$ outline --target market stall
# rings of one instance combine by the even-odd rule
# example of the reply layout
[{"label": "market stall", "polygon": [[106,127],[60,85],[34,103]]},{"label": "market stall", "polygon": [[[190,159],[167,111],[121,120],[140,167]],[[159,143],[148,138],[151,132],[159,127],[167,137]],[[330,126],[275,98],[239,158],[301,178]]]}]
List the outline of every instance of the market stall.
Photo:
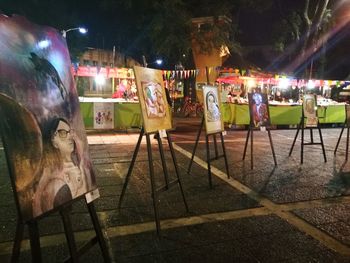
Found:
[{"label": "market stall", "polygon": [[[269,109],[271,121],[271,125],[295,125],[300,123],[302,106],[300,105],[269,105]],[[222,108],[223,114],[223,118],[224,122],[228,124],[241,125],[249,125],[249,111],[248,104],[223,103]],[[320,123],[344,123],[345,119],[345,104],[336,104],[338,105],[318,106],[318,114]]]},{"label": "market stall", "polygon": [[342,81],[314,80],[310,81],[275,77],[267,76],[251,77],[234,75],[222,77],[217,80],[220,85],[222,93],[224,97],[221,101],[224,101],[222,109],[224,122],[228,124],[239,125],[249,125],[249,113],[248,102],[246,98],[246,94],[257,90],[268,94],[269,98],[269,108],[272,125],[295,125],[300,123],[301,113],[302,108],[300,99],[304,93],[313,93],[318,95],[318,107],[317,111],[320,123],[344,123],[345,119],[345,103],[336,101],[331,99],[331,88],[346,84],[348,82]]}]

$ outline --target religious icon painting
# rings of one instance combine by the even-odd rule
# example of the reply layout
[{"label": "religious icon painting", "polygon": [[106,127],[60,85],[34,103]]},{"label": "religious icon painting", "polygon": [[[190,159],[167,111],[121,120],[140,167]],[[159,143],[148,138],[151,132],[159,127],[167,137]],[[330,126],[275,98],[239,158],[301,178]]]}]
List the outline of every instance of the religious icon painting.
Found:
[{"label": "religious icon painting", "polygon": [[213,86],[204,85],[202,89],[203,91],[204,105],[204,113],[206,132],[207,134],[211,134],[223,131],[224,129],[220,105],[221,105],[218,88]]},{"label": "religious icon painting", "polygon": [[149,118],[162,118],[166,116],[166,106],[163,96],[162,88],[160,83],[150,82],[141,82],[142,89],[144,98],[145,98],[146,111],[148,119]]},{"label": "religious icon painting", "polygon": [[317,102],[316,95],[312,94],[305,94],[303,98],[303,112],[304,116],[306,119],[305,126],[308,127],[317,127],[318,122],[317,113]]},{"label": "religious icon painting", "polygon": [[250,122],[251,126],[256,127],[268,126],[271,124],[270,119],[268,104],[268,99],[267,94],[263,93],[256,92],[252,93],[248,93],[249,110],[250,114]]},{"label": "religious icon painting", "polygon": [[134,66],[134,71],[139,100],[140,101],[141,111],[143,119],[143,125],[146,133],[156,132],[160,130],[168,130],[172,128],[171,118],[170,114],[170,110],[167,102],[164,84],[163,80],[162,71],[153,69],[136,66]]},{"label": "religious icon painting", "polygon": [[57,29],[37,25],[20,16],[10,16],[0,15],[0,43],[1,47],[0,58],[0,132],[4,146],[11,181],[20,220],[24,222],[43,215],[60,207],[88,193],[97,189],[95,177],[89,155],[85,128],[80,113],[79,102],[71,70],[71,63],[66,41]]}]

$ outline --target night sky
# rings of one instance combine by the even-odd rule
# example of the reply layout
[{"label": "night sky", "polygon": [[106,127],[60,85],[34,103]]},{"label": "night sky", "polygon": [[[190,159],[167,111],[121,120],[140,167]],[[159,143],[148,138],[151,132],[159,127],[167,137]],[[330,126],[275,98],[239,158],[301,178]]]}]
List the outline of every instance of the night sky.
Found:
[{"label": "night sky", "polygon": [[[142,28],[137,28],[137,21],[142,14],[142,4],[147,4],[146,1],[140,1],[139,10],[131,11],[133,10],[126,11],[122,8],[118,9],[109,8],[108,4],[114,3],[113,1],[101,0],[63,0],[59,1],[49,0],[0,0],[0,10],[7,14],[17,13],[24,14],[38,24],[47,24],[60,30],[78,26],[86,26],[89,30],[88,36],[82,37],[75,33],[71,33],[67,38],[73,48],[77,46],[111,49],[116,46],[117,50],[138,60],[142,51],[138,50],[143,45],[141,41],[143,32]],[[241,8],[238,13],[237,10],[233,10],[233,20],[238,23],[238,31],[234,38],[240,43],[242,47],[263,46],[273,46],[273,29],[289,11],[303,4],[304,1],[284,0],[272,0],[272,5],[265,9]],[[347,51],[350,41],[350,29],[345,29],[332,39],[328,48],[328,68],[326,73],[326,77],[339,79],[347,77],[350,72],[350,59]],[[263,69],[270,69],[277,70],[271,66],[271,55],[251,53],[244,58],[248,64],[255,65]],[[35,8],[35,4],[44,6],[39,8]],[[222,1],[216,1],[216,4],[220,5]],[[210,2],[211,1],[201,1],[197,3]],[[116,1],[115,3],[123,3],[123,1]],[[124,6],[129,3],[124,1]]]}]

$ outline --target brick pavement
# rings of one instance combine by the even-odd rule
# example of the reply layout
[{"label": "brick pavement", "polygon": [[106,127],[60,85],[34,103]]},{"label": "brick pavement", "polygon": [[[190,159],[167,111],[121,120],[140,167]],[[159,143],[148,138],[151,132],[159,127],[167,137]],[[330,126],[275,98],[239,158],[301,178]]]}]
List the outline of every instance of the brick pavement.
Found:
[{"label": "brick pavement", "polygon": [[[95,202],[101,224],[108,237],[107,241],[111,256],[115,262],[350,262],[350,172],[350,165],[344,162],[345,139],[340,146],[339,153],[334,157],[333,152],[340,129],[323,129],[328,162],[324,163],[320,146],[306,146],[304,164],[300,166],[300,141],[296,146],[292,156],[287,156],[296,130],[272,130],[278,166],[274,167],[267,134],[263,132],[254,132],[254,170],[250,169],[249,148],[245,162],[242,158],[246,132],[229,129],[225,138],[231,178],[226,178],[223,159],[212,162],[213,190],[208,185],[204,137],[200,140],[190,175],[186,173],[199,124],[199,119],[176,119],[176,129],[172,134],[181,177],[190,212],[185,210],[178,187],[174,187],[159,196],[159,206],[162,230],[160,239],[156,236],[148,170],[146,144],[143,140],[122,208],[117,210],[117,202],[137,139],[138,133],[89,134],[90,152],[96,171],[101,197]],[[9,181],[6,173],[3,152],[0,152],[0,172],[6,175],[0,177],[1,208],[3,214],[0,220],[0,262],[8,261],[15,229],[16,215]],[[54,214],[40,221],[42,252],[46,263],[60,261],[68,254],[59,216]],[[77,241],[81,243],[93,234],[91,223],[84,204],[80,201],[73,205],[72,219]],[[163,183],[161,164],[156,141],[152,139],[157,186]],[[83,257],[82,262],[100,262],[102,259],[97,245]],[[28,242],[24,242],[20,262],[30,262]],[[168,147],[164,145],[170,176],[174,175]]]}]

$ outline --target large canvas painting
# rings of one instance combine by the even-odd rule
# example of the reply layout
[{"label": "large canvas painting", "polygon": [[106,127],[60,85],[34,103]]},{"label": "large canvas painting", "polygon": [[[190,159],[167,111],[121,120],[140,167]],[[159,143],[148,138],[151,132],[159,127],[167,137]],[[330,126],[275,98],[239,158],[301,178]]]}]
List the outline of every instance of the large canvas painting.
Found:
[{"label": "large canvas painting", "polygon": [[203,90],[204,104],[204,113],[206,132],[207,134],[211,134],[223,131],[224,129],[222,118],[220,105],[221,105],[218,88],[213,86],[209,86],[205,85],[202,89]]},{"label": "large canvas painting", "polygon": [[153,69],[135,66],[134,70],[136,82],[143,120],[143,125],[146,133],[156,132],[160,130],[168,130],[172,128],[170,112],[166,97],[165,89],[163,81],[162,71]]},{"label": "large canvas painting", "polygon": [[80,114],[78,97],[73,81],[70,58],[65,39],[61,35],[59,31],[50,27],[40,26],[32,23],[23,17],[14,15],[10,17],[0,14],[0,131],[3,142],[9,170],[20,218],[25,221],[38,217],[63,205],[91,191],[96,189],[95,179],[88,151],[88,147],[84,125]]},{"label": "large canvas painting", "polygon": [[316,127],[318,123],[317,112],[317,104],[316,95],[312,94],[305,94],[303,98],[303,112],[305,119],[306,117],[305,126],[308,127]]},{"label": "large canvas painting", "polygon": [[263,93],[256,92],[252,93],[248,93],[249,110],[250,114],[250,122],[251,126],[255,127],[268,126],[270,125],[270,118],[268,104],[268,99],[267,94]]}]

